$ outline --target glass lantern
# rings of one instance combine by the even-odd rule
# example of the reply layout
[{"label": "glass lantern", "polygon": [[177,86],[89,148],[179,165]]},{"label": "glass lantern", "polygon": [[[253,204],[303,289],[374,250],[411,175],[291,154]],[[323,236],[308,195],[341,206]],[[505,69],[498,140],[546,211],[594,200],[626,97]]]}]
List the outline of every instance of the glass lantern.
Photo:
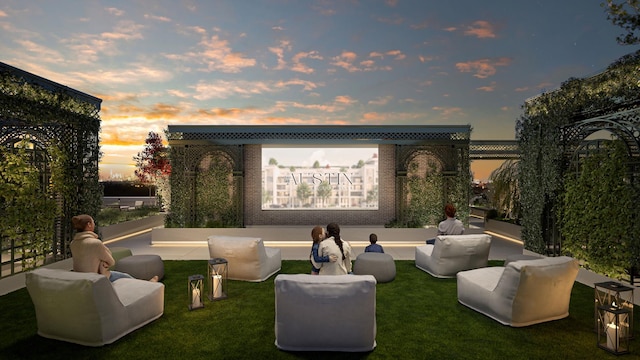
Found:
[{"label": "glass lantern", "polygon": [[208,293],[209,300],[213,301],[225,299],[227,298],[227,288],[228,266],[227,260],[223,258],[213,258],[208,261],[208,275],[207,279],[209,292]]},{"label": "glass lantern", "polygon": [[633,288],[614,281],[608,281],[594,284],[595,294],[595,331],[600,327],[598,313],[600,307],[618,309],[627,309],[629,312],[628,331],[625,332],[629,338],[633,338],[633,315],[634,303]]},{"label": "glass lantern", "polygon": [[199,309],[204,307],[203,296],[204,290],[203,285],[204,275],[193,275],[188,277],[188,286],[189,306],[189,310]]},{"label": "glass lantern", "polygon": [[598,329],[598,347],[606,350],[614,354],[624,354],[629,352],[629,335],[630,313],[629,309],[609,306],[599,306],[597,315]]}]

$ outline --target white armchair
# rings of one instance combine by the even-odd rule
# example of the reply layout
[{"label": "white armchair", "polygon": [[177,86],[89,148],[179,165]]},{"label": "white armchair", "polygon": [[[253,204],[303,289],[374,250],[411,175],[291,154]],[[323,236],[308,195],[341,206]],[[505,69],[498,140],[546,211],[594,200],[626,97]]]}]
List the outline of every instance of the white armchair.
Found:
[{"label": "white armchair", "polygon": [[320,275],[298,274],[278,274],[274,280],[275,292],[275,344],[278,349],[289,351],[328,351],[359,352],[372,351],[376,346],[376,278],[371,275]]},{"label": "white armchair", "polygon": [[563,256],[545,258],[534,260],[522,260],[510,262],[506,267],[490,267],[458,272],[457,277],[457,289],[458,301],[462,304],[487,316],[505,325],[516,327],[521,327],[563,318],[568,316],[569,305],[571,292],[578,272],[578,261],[572,258]]},{"label": "white armchair", "polygon": [[211,258],[223,258],[227,260],[228,264],[228,279],[260,282],[265,280],[277,272],[281,269],[281,252],[279,248],[265,247],[261,238],[243,237],[214,235],[208,237],[208,244],[209,254]]},{"label": "white armchair", "polygon": [[35,308],[38,330],[38,334],[44,337],[89,346],[100,346],[111,343],[162,316],[164,309],[164,283],[133,279],[120,279],[112,283],[103,275],[56,269],[39,268],[26,273],[26,286]]},{"label": "white armchair", "polygon": [[459,235],[437,236],[433,245],[425,245],[416,247],[415,252],[415,263],[417,267],[435,277],[442,278],[454,278],[457,272],[487,266],[489,253],[491,244],[491,236],[484,234],[471,234],[467,235]]}]

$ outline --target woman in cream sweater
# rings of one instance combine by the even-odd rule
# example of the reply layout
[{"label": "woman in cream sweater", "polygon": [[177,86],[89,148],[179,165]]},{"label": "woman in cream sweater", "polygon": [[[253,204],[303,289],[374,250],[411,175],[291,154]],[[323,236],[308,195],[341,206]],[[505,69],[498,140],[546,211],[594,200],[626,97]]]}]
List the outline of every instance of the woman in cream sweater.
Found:
[{"label": "woman in cream sweater", "polygon": [[[95,232],[95,223],[91,216],[82,214],[72,217],[72,223],[74,228],[77,232],[73,240],[70,245],[73,261],[73,270],[79,272],[92,272],[104,275],[112,282],[122,278],[134,278],[130,275],[122,272],[115,271],[111,271],[110,267],[114,265],[115,261],[111,253],[110,249],[106,247]],[[158,277],[156,276],[150,281],[158,281]]]}]

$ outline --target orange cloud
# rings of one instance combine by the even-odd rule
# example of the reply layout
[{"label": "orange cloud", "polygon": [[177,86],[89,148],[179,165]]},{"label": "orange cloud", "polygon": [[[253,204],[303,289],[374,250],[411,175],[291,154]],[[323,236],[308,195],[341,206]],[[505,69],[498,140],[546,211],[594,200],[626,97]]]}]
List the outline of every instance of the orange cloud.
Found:
[{"label": "orange cloud", "polygon": [[507,66],[511,63],[511,59],[503,57],[496,60],[488,59],[481,59],[473,61],[464,62],[456,63],[456,68],[461,72],[475,72],[474,77],[481,78],[486,78],[495,75],[496,71],[496,67],[501,66]]},{"label": "orange cloud", "polygon": [[478,20],[480,21],[475,21],[472,25],[468,26],[464,33],[465,35],[474,36],[480,38],[495,38],[496,36],[493,25],[487,21]]},{"label": "orange cloud", "polygon": [[477,90],[488,92],[492,92],[494,91],[496,86],[496,82],[492,82],[490,85],[482,86],[483,87],[478,87]]}]

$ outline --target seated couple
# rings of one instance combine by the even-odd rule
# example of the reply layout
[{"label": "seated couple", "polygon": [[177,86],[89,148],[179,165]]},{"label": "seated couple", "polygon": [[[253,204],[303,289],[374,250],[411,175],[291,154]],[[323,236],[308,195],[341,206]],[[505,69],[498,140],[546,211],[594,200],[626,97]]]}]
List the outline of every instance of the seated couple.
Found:
[{"label": "seated couple", "polygon": [[331,223],[327,225],[326,234],[324,228],[317,226],[313,228],[311,234],[313,242],[310,258],[312,266],[311,275],[340,275],[349,274],[353,271],[351,262],[352,252],[351,245],[340,237],[340,227],[335,223]]}]

